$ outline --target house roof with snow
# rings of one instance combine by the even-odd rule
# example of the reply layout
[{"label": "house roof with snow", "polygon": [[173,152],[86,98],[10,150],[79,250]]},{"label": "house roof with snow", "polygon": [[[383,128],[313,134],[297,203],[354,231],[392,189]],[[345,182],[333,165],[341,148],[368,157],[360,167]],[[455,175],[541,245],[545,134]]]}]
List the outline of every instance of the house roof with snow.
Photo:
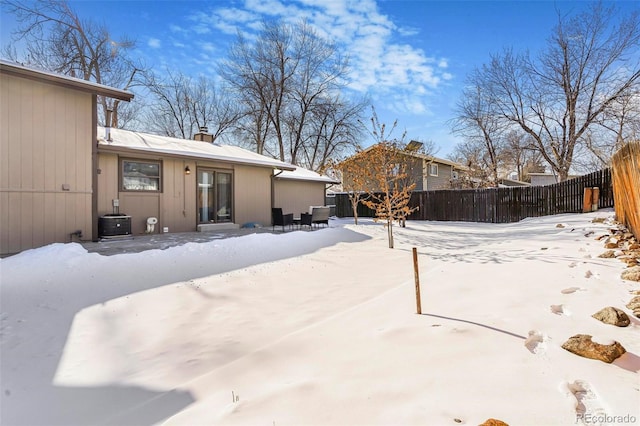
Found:
[{"label": "house roof with snow", "polygon": [[15,63],[3,60],[0,60],[0,73],[6,74],[38,81],[45,81],[49,83],[81,91],[100,95],[126,101],[130,101],[134,96],[131,92],[92,82],[72,77],[28,67]]},{"label": "house roof with snow", "polygon": [[274,176],[276,179],[310,181],[321,182],[328,184],[337,184],[341,183],[340,181],[304,168],[296,167],[296,169],[292,171],[275,171]]},{"label": "house roof with snow", "polygon": [[[530,178],[532,186],[541,186],[554,184],[559,182],[559,177],[552,173],[529,173]],[[577,177],[580,175],[569,175],[566,179],[572,179]]]},{"label": "house roof with snow", "polygon": [[109,140],[107,140],[105,127],[98,127],[98,151],[130,152],[151,153],[175,157],[206,160],[273,168],[288,171],[296,171],[296,166],[268,157],[250,151],[236,146],[224,145],[193,140],[189,140],[112,128],[110,132]]},{"label": "house roof with snow", "polygon": [[520,181],[515,179],[502,178],[498,180],[499,187],[518,187],[531,186],[531,184],[527,182]]}]

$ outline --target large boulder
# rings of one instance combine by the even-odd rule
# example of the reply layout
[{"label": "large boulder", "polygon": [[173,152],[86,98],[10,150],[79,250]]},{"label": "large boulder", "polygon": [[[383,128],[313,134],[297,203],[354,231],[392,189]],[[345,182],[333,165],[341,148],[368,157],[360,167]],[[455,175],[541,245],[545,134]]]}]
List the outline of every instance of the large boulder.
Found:
[{"label": "large boulder", "polygon": [[626,313],[618,308],[612,307],[606,307],[592,315],[592,317],[606,324],[614,325],[620,327],[626,327],[630,325],[630,320]]},{"label": "large boulder", "polygon": [[588,335],[579,334],[569,338],[562,346],[562,348],[577,355],[587,358],[602,361],[607,363],[611,363],[625,353],[626,351],[619,342],[614,342],[611,344],[606,345],[597,343],[592,341],[592,336]]}]

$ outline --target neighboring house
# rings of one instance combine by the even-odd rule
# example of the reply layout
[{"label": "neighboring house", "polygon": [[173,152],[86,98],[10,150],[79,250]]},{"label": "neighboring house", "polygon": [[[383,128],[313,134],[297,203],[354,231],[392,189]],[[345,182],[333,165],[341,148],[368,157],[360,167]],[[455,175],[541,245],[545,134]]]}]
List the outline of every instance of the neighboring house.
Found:
[{"label": "neighboring house", "polygon": [[[415,191],[439,190],[444,189],[451,189],[454,183],[461,178],[462,174],[467,172],[468,168],[461,164],[448,160],[428,155],[409,149],[401,152],[402,156],[406,162],[406,170],[409,175],[409,181],[416,183]],[[360,157],[366,160],[366,154],[376,146],[374,145],[351,157],[356,159]],[[412,146],[421,145],[421,143],[412,141],[408,146]],[[344,175],[343,181],[350,182],[350,176]]]},{"label": "neighboring house", "polygon": [[461,178],[468,170],[466,166],[452,161],[436,157],[413,152],[412,156],[418,167],[414,168],[417,172],[414,176],[416,183],[416,190],[421,190],[428,191],[432,190],[451,189],[453,184]]},{"label": "neighboring house", "polygon": [[97,183],[96,175],[97,147],[97,94],[129,102],[133,97],[132,93],[78,79],[32,69],[0,60],[0,256],[56,242],[69,242],[72,233],[82,230],[83,238],[91,239],[96,235]]},{"label": "neighboring house", "polygon": [[283,162],[234,146],[223,146],[212,143],[212,136],[203,131],[195,135],[196,140],[185,140],[117,129],[97,127],[97,94],[127,101],[134,97],[131,93],[69,77],[61,76],[0,61],[0,255],[11,254],[52,243],[76,240],[96,240],[100,237],[98,223],[109,215],[127,216],[133,236],[146,232],[149,217],[157,219],[153,232],[179,232],[237,227],[248,223],[270,226],[272,206],[306,211],[310,205],[323,205],[326,185],[334,181]]},{"label": "neighboring house", "polygon": [[[540,186],[551,185],[559,182],[559,178],[557,175],[549,173],[529,173],[531,181],[531,186]],[[578,177],[578,175],[569,175],[567,179],[572,179]]]}]

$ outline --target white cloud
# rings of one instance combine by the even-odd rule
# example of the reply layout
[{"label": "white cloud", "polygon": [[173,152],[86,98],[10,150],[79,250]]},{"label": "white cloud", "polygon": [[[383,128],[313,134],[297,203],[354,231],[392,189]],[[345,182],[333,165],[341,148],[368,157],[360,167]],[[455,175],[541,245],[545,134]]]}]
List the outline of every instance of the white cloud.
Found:
[{"label": "white cloud", "polygon": [[[227,35],[235,35],[239,29],[251,35],[258,31],[263,19],[280,19],[289,23],[296,23],[305,18],[320,35],[339,43],[349,55],[352,70],[350,88],[362,93],[385,95],[400,111],[403,104],[407,113],[423,113],[428,110],[426,103],[422,98],[432,96],[443,82],[453,78],[452,74],[446,71],[448,64],[447,59],[431,57],[422,50],[407,43],[407,36],[418,34],[419,28],[398,27],[387,15],[382,14],[375,0],[271,0],[240,0],[233,6],[214,7],[210,11],[194,13],[190,18],[194,23],[192,30],[201,35],[208,35],[210,31],[215,30]],[[403,38],[403,43],[397,42],[398,38]]]},{"label": "white cloud", "polygon": [[200,45],[201,49],[206,52],[212,53],[216,51],[216,48],[214,44],[210,42],[205,42]]},{"label": "white cloud", "polygon": [[417,35],[421,32],[418,28],[404,27],[398,28],[399,35],[401,35],[407,37],[409,37]]},{"label": "white cloud", "polygon": [[300,11],[298,7],[292,4],[290,5],[285,5],[281,0],[245,0],[245,8],[251,12],[269,16],[285,18],[290,15],[298,15]]},{"label": "white cloud", "polygon": [[169,26],[169,30],[174,33],[185,33],[186,31],[185,29],[180,26],[174,24],[170,24]]},{"label": "white cloud", "polygon": [[160,40],[156,38],[150,38],[148,41],[147,45],[151,48],[156,49],[161,48],[162,45]]}]

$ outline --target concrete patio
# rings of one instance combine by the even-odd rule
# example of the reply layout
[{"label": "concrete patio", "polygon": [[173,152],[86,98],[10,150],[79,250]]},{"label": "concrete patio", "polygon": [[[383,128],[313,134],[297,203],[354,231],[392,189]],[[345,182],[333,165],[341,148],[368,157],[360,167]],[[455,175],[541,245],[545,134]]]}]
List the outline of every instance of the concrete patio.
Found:
[{"label": "concrete patio", "polygon": [[[96,253],[107,256],[128,253],[136,253],[148,250],[160,249],[161,250],[189,243],[200,243],[229,238],[259,233],[266,233],[283,234],[281,227],[276,226],[274,231],[270,225],[266,227],[227,229],[217,231],[201,232],[189,232],[177,233],[155,234],[148,235],[144,234],[132,236],[113,237],[96,242],[81,242],[82,246],[89,252]],[[295,231],[313,231],[314,227],[301,227],[295,226],[291,229],[286,228],[285,233]]]}]

